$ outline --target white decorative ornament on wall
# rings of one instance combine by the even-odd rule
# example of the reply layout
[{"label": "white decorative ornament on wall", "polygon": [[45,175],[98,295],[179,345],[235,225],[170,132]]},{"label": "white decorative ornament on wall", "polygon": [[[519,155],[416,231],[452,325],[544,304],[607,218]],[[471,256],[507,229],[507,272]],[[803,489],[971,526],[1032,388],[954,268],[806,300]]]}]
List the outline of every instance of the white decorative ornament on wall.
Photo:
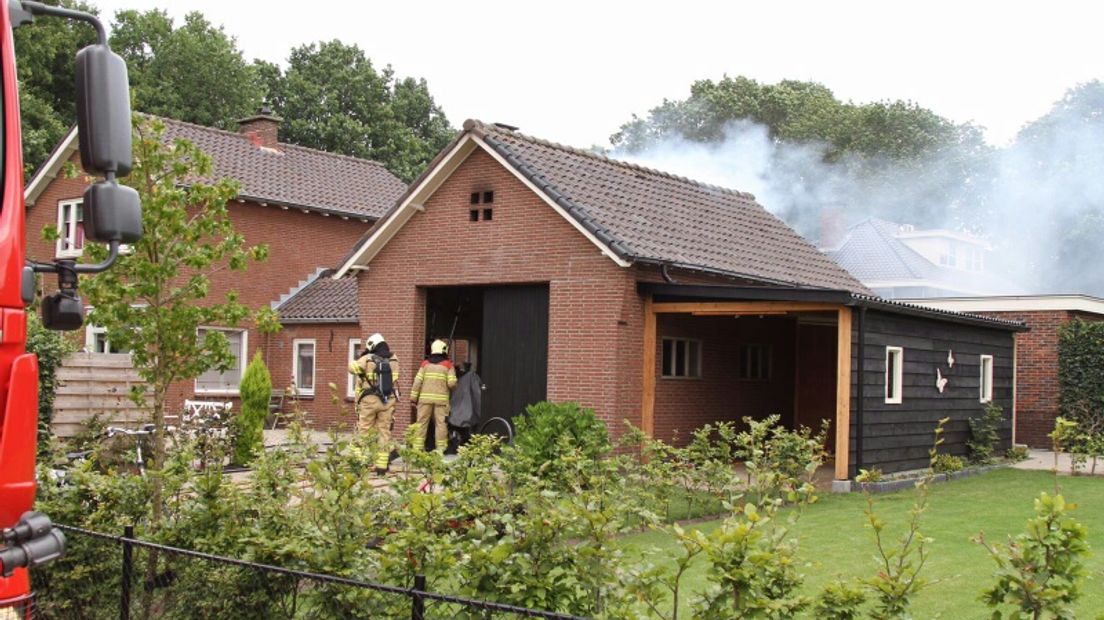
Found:
[{"label": "white decorative ornament on wall", "polygon": [[949,381],[949,379],[942,376],[941,371],[937,366],[937,373],[936,386],[939,392],[939,393],[943,394],[945,388]]},{"label": "white decorative ornament on wall", "polygon": [[949,368],[953,368],[954,362],[955,360],[953,354],[953,350],[949,350],[948,355],[947,361],[948,365]]}]

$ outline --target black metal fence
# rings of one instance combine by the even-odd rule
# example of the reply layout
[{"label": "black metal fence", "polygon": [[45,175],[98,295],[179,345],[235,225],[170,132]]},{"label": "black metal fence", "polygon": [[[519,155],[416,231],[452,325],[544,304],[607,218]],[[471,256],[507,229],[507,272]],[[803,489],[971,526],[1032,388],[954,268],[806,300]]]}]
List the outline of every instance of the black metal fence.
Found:
[{"label": "black metal fence", "polygon": [[[504,620],[527,618],[586,620],[581,617],[431,592],[427,589],[425,576],[415,576],[412,587],[400,587],[287,568],[173,547],[137,539],[129,526],[121,536],[62,525],[54,525],[66,533],[69,548],[66,555],[47,571],[36,585],[38,592],[33,617],[106,619],[157,618],[285,618],[289,620],[335,618],[453,619]],[[50,571],[85,570],[89,581],[77,597],[70,595]]]}]

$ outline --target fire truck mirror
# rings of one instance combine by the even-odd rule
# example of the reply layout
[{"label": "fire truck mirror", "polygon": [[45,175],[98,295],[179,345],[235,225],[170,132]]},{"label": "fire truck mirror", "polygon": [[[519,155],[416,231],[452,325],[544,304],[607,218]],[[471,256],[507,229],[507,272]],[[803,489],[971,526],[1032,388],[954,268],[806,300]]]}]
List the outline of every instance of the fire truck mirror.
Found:
[{"label": "fire truck mirror", "polygon": [[115,241],[122,243],[132,243],[139,240],[142,234],[142,219],[139,195],[133,188],[122,186],[112,180],[98,183],[91,186],[85,191],[83,204],[84,214],[85,235],[92,240],[105,243]]},{"label": "fire truck mirror", "polygon": [[81,159],[84,169],[90,173],[108,176],[126,176],[130,172],[132,163],[131,138],[131,118],[127,69],[124,60],[104,44],[94,44],[81,49],[76,56],[77,117]]}]

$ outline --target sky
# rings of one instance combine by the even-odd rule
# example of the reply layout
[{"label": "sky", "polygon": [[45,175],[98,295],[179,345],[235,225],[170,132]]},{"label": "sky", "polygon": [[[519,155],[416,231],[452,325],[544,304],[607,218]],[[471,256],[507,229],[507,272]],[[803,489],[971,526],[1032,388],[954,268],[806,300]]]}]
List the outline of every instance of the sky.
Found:
[{"label": "sky", "polygon": [[284,64],[291,47],[333,38],[359,45],[377,65],[391,65],[399,76],[425,77],[436,100],[457,128],[467,117],[519,126],[525,133],[576,146],[604,145],[621,124],[668,99],[685,99],[694,80],[743,75],[768,83],[786,79],[813,80],[830,87],[840,99],[861,102],[888,99],[909,99],[955,121],[983,125],[990,143],[1006,145],[1024,124],[1044,114],[1072,85],[1104,77],[1099,32],[1104,3],[1075,2],[871,1],[804,2],[731,0],[727,2],[507,1],[269,2],[250,0],[91,0],[109,20],[116,10],[162,8],[179,21],[187,11],[199,11],[236,38],[247,59],[257,58]]}]

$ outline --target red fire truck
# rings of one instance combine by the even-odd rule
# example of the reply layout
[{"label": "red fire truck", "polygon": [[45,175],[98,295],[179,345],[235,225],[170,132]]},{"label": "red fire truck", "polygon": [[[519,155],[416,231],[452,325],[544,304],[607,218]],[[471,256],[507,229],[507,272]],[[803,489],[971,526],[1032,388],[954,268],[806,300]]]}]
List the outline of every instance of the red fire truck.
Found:
[{"label": "red fire truck", "polygon": [[[37,357],[26,352],[26,312],[34,300],[36,274],[57,277],[57,292],[42,299],[42,321],[49,329],[76,330],[83,321],[83,307],[78,294],[78,274],[99,272],[109,268],[117,256],[120,244],[137,241],[141,234],[141,212],[137,192],[116,182],[131,169],[131,132],[127,73],[124,61],[108,48],[104,27],[94,15],[31,1],[0,0],[0,143],[4,149],[0,161],[0,329],[0,618],[30,617],[33,612],[28,569],[62,555],[65,538],[42,513],[34,512],[38,377]],[[86,190],[83,203],[86,239],[109,244],[110,256],[104,263],[90,265],[62,259],[49,264],[25,261],[24,185],[19,110],[12,28],[32,23],[37,17],[80,20],[96,29],[98,42],[75,53],[78,129],[82,165],[87,172],[103,179]]]}]

